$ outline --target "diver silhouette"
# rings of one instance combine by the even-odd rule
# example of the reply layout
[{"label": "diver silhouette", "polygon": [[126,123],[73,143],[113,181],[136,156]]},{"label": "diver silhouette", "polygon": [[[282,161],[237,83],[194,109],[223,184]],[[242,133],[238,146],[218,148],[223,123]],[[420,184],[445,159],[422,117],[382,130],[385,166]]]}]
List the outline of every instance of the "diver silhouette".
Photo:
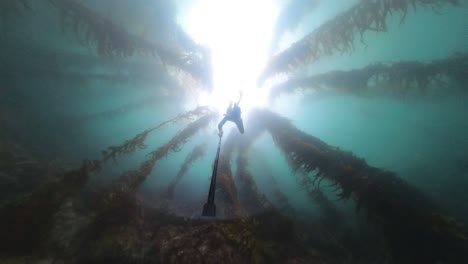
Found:
[{"label": "diver silhouette", "polygon": [[241,134],[244,134],[244,130],[243,121],[241,117],[241,109],[239,106],[240,101],[242,97],[242,94],[240,93],[239,99],[236,103],[232,104],[234,103],[231,101],[226,111],[226,115],[225,113],[223,118],[218,125],[219,134],[219,138],[223,136],[223,131],[222,127],[227,121],[231,121],[235,123],[238,129]]}]

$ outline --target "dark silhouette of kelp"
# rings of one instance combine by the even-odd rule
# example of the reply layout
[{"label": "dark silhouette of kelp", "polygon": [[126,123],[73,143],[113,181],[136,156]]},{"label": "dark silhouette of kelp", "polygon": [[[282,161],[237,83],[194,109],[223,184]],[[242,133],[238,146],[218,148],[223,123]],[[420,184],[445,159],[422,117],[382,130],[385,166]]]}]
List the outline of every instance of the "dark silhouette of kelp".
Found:
[{"label": "dark silhouette of kelp", "polygon": [[[164,64],[173,66],[190,74],[196,80],[201,82],[208,89],[212,89],[211,72],[211,57],[208,49],[198,46],[189,46],[197,50],[189,50],[179,51],[166,48],[130,33],[122,27],[117,25],[109,19],[105,18],[82,3],[77,1],[69,0],[48,0],[60,13],[62,30],[65,32],[70,30],[81,44],[89,46],[95,46],[97,53],[102,56],[126,58],[135,54],[149,55],[154,57],[158,56]],[[184,42],[182,47],[189,47]]]},{"label": "dark silhouette of kelp", "polygon": [[270,132],[276,145],[281,149],[293,170],[307,174],[312,173],[312,184],[325,178],[339,189],[338,198],[343,199],[354,199],[357,205],[357,209],[364,208],[367,213],[369,220],[381,226],[388,241],[394,256],[402,263],[420,263],[446,259],[452,261],[462,258],[466,258],[466,251],[468,239],[466,231],[462,225],[452,218],[446,215],[429,199],[414,187],[405,182],[392,172],[370,166],[362,159],[356,157],[350,152],[345,152],[299,130],[292,125],[290,121],[266,110],[259,110],[251,114],[257,119],[262,122],[266,130]]},{"label": "dark silhouette of kelp", "polygon": [[148,55],[156,55],[157,51],[155,46],[151,43],[147,41],[132,35],[123,28],[118,26],[108,19],[103,17],[80,2],[71,0],[48,0],[60,13],[62,30],[65,32],[70,28],[75,37],[82,43],[86,45],[95,45],[99,55],[107,56],[128,57],[136,53]]},{"label": "dark silhouette of kelp", "polygon": [[[353,154],[328,145],[322,141],[295,128],[290,121],[268,110],[255,109],[250,115],[250,119],[256,122],[255,135],[268,130],[276,144],[285,155],[292,169],[301,173],[302,185],[310,191],[311,196],[318,204],[329,225],[335,227],[341,226],[339,214],[321,193],[315,189],[323,179],[336,187],[340,199],[354,199],[358,208],[364,208],[369,220],[381,227],[392,251],[392,256],[400,263],[430,263],[436,260],[448,260],[454,263],[463,259],[467,241],[467,234],[463,227],[451,217],[447,216],[424,195],[391,172],[369,166],[364,160],[357,158]],[[42,239],[52,232],[52,219],[57,211],[64,210],[63,203],[78,194],[84,187],[90,174],[96,167],[93,162],[87,162],[79,169],[70,171],[21,199],[8,202],[0,206],[1,235],[6,238],[2,245],[6,255],[27,254],[42,247]],[[138,168],[125,173],[101,193],[91,218],[93,234],[98,237],[103,234],[98,227],[109,225],[132,225],[132,215],[138,214],[139,201],[135,197],[136,191],[150,173],[157,162],[173,151],[178,151],[189,138],[219,115],[211,112],[191,123],[165,144],[150,153],[148,159],[140,164]],[[227,138],[225,146],[224,158],[220,159],[222,166],[218,172],[220,192],[217,198],[224,206],[223,217],[236,218],[245,214],[244,209],[237,199],[237,189],[232,179],[230,158],[239,141]],[[244,249],[247,255],[253,258],[271,258],[271,248],[275,248],[276,244],[261,232],[257,234],[258,225],[250,220],[240,221],[248,226],[226,225],[226,235],[235,244],[247,242]],[[131,144],[127,142],[127,151],[135,150],[135,146],[144,143],[144,133]],[[238,161],[240,172],[246,176],[246,151]],[[276,230],[272,227],[262,227],[261,230]],[[253,177],[247,177],[248,183],[253,183]],[[340,247],[340,242],[330,244]]]},{"label": "dark silhouette of kelp", "polygon": [[265,195],[260,193],[256,184],[254,175],[247,169],[248,163],[248,156],[246,152],[240,151],[238,154],[236,161],[237,168],[235,176],[236,183],[238,187],[239,199],[243,208],[246,210],[249,215],[257,214],[257,213],[265,211],[268,209],[272,208],[272,205]]},{"label": "dark silhouette of kelp", "polygon": [[468,55],[464,53],[457,53],[449,57],[433,61],[428,63],[413,61],[404,61],[387,64],[380,63],[369,65],[361,69],[357,69],[348,71],[334,71],[303,78],[293,78],[272,88],[271,97],[273,98],[283,93],[290,93],[300,88],[305,89],[310,89],[318,93],[338,93],[359,95],[363,96],[380,94],[400,97],[411,94],[415,95],[419,97],[426,96],[435,96],[455,94],[458,92],[466,93],[468,84]]},{"label": "dark silhouette of kelp", "polygon": [[[343,227],[340,214],[319,188],[323,182],[336,188],[340,200],[354,200],[358,208],[365,212],[371,222],[382,229],[396,263],[434,263],[438,262],[467,263],[467,233],[463,227],[418,190],[402,180],[394,173],[373,167],[351,153],[340,150],[296,128],[286,119],[270,111],[258,109],[252,112],[245,135],[232,134],[224,142],[219,164],[217,201],[221,203],[221,216],[227,218],[242,217],[233,221],[200,224],[146,210],[136,195],[138,189],[150,174],[158,161],[181,149],[188,140],[217,117],[217,113],[205,107],[201,107],[148,129],[121,144],[102,151],[99,160],[86,161],[79,169],[69,171],[47,182],[31,193],[13,201],[5,201],[0,206],[0,253],[4,256],[34,256],[40,259],[48,255],[46,242],[56,236],[53,247],[65,247],[67,241],[62,241],[67,225],[60,225],[62,219],[75,214],[68,204],[69,199],[81,200],[77,197],[84,188],[89,177],[107,161],[146,147],[145,141],[148,134],[167,124],[184,120],[193,121],[167,142],[148,154],[148,158],[135,169],[127,172],[93,198],[80,214],[87,219],[81,224],[86,232],[74,232],[78,240],[85,241],[63,255],[64,262],[79,255],[80,260],[74,263],[149,263],[206,262],[221,263],[264,262],[299,263],[324,262],[323,252],[304,249],[295,237],[291,223],[286,218],[275,213],[266,213],[254,218],[243,218],[246,214],[262,208],[262,199],[256,187],[255,176],[248,169],[248,148],[265,130],[270,133],[274,142],[284,154],[300,183],[319,208],[329,231]],[[196,79],[209,83],[211,71],[208,51],[193,44],[181,31],[177,31],[178,48],[164,47],[132,34],[122,27],[87,7],[81,1],[63,0],[48,0],[61,13],[63,30],[72,33],[84,45],[91,45],[101,56],[125,58],[137,54],[156,56],[165,64],[189,73]],[[292,71],[329,54],[353,51],[355,35],[370,31],[386,31],[386,17],[399,11],[403,22],[409,6],[424,5],[437,9],[447,4],[458,5],[458,0],[363,0],[360,4],[325,24],[287,50],[275,56],[261,77],[260,83],[277,73]],[[291,86],[321,85],[325,87],[353,93],[362,93],[373,82],[392,92],[399,93],[391,86],[399,86],[406,94],[411,88],[423,93],[431,84],[444,86],[447,79],[463,88],[466,86],[466,55],[458,55],[455,60],[442,60],[427,64],[416,62],[369,66],[361,71],[337,72],[312,77],[308,80],[299,81]],[[26,0],[0,2],[0,17],[4,18],[30,8]],[[238,151],[236,176],[241,184],[237,187],[234,182],[232,161],[235,149]],[[287,196],[275,187],[278,197],[287,202]],[[252,208],[240,201],[252,201]],[[48,79],[58,72],[48,71]],[[206,253],[217,249],[218,255]],[[341,247],[341,241],[333,246]]]},{"label": "dark silhouette of kelp", "polygon": [[[178,152],[185,142],[197,132],[201,129],[205,127],[218,116],[215,112],[204,116],[191,123],[185,128],[179,132],[168,142],[162,146],[148,154],[150,158],[141,163],[138,169],[126,172],[123,176],[120,177],[119,184],[133,191],[136,191],[140,185],[144,182],[146,178],[151,172],[157,161],[158,161],[166,156],[171,152]],[[147,134],[141,133],[139,137],[133,138],[139,147],[142,143]],[[128,146],[133,146],[133,144],[129,144]]]},{"label": "dark silhouette of kelp", "polygon": [[40,248],[45,238],[51,231],[54,215],[68,199],[78,195],[84,188],[91,174],[99,169],[103,162],[110,158],[120,154],[129,153],[143,147],[145,138],[149,133],[165,124],[194,118],[197,114],[200,118],[190,124],[176,135],[167,143],[149,154],[150,158],[141,164],[139,168],[126,173],[104,193],[101,202],[105,203],[98,208],[105,211],[100,213],[106,215],[106,212],[116,212],[111,205],[121,208],[125,203],[132,208],[134,199],[128,200],[129,195],[134,195],[137,189],[150,173],[156,162],[173,151],[178,151],[187,140],[197,132],[209,124],[218,115],[214,112],[210,111],[206,108],[200,107],[195,110],[182,114],[155,127],[147,130],[121,145],[110,149],[108,153],[103,153],[102,159],[98,160],[85,161],[81,167],[56,176],[53,180],[46,182],[40,187],[31,193],[4,203],[0,205],[0,234],[2,238],[1,251],[2,255],[30,253],[33,249]]},{"label": "dark silhouette of kelp", "polygon": [[192,164],[199,159],[204,157],[206,153],[207,148],[207,144],[206,142],[199,145],[196,145],[193,149],[186,157],[184,161],[178,171],[175,177],[170,183],[166,189],[165,194],[165,196],[169,199],[173,199],[174,193],[175,188],[177,185],[182,179]]},{"label": "dark silhouette of kelp", "polygon": [[21,196],[13,200],[3,202],[0,206],[0,235],[2,238],[0,241],[0,255],[5,256],[28,254],[42,247],[47,236],[53,227],[52,222],[54,215],[59,209],[63,202],[69,198],[77,195],[84,187],[89,177],[89,168],[86,163],[78,169],[69,171],[43,184],[31,193]]},{"label": "dark silhouette of kelp", "polygon": [[363,0],[353,7],[325,23],[285,50],[271,58],[269,63],[262,73],[258,80],[259,85],[263,84],[265,80],[279,73],[290,73],[300,67],[308,65],[316,61],[326,55],[331,55],[338,52],[342,53],[354,51],[356,33],[360,35],[363,42],[363,33],[367,31],[387,32],[387,25],[386,18],[395,13],[400,13],[402,23],[406,17],[409,7],[426,6],[437,12],[445,5],[459,5],[460,0],[379,0],[375,1]]},{"label": "dark silhouette of kelp", "polygon": [[[204,106],[200,106],[193,110],[180,114],[174,118],[165,121],[161,123],[154,127],[145,130],[137,135],[131,139],[127,140],[122,144],[117,146],[110,146],[105,150],[101,150],[101,159],[92,161],[92,162],[97,170],[100,169],[101,165],[111,158],[115,160],[119,155],[128,154],[133,152],[138,149],[143,149],[147,147],[144,143],[148,135],[152,132],[157,130],[167,124],[171,123],[175,123],[179,122],[183,120],[192,120],[198,117],[210,117],[202,120],[208,121],[216,115],[216,113],[208,107]],[[187,134],[191,128],[191,130],[196,129],[196,124],[203,125],[202,121],[198,121],[200,122],[194,124],[185,132],[177,138],[169,145],[166,147],[175,149],[178,147],[170,147],[177,143],[178,144],[182,143],[183,137],[192,136],[189,134]],[[196,132],[195,130],[190,132]]]}]

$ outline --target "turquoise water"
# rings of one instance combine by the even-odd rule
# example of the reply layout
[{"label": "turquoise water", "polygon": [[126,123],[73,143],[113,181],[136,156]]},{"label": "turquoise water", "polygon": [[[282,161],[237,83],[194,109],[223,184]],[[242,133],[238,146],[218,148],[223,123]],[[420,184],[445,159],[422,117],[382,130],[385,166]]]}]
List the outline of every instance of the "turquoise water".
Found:
[{"label": "turquoise water", "polygon": [[[198,82],[180,78],[178,66],[162,64],[157,57],[142,53],[123,57],[98,55],[93,36],[90,45],[85,45],[87,33],[74,34],[73,22],[60,20],[59,10],[47,1],[28,1],[28,9],[18,0],[18,13],[2,14],[0,69],[0,140],[3,154],[1,188],[15,189],[1,199],[8,200],[20,193],[26,193],[38,186],[25,184],[22,180],[9,181],[17,176],[7,168],[6,156],[18,161],[54,163],[69,167],[79,166],[83,160],[99,159],[103,149],[121,144],[145,130],[201,105],[198,97],[207,90]],[[344,151],[350,151],[371,166],[395,172],[401,178],[421,191],[461,222],[468,223],[468,193],[468,112],[467,78],[462,84],[449,83],[461,91],[443,90],[432,96],[421,94],[399,96],[337,92],[319,94],[306,89],[281,95],[262,107],[290,120],[300,130]],[[439,15],[429,7],[409,8],[405,20],[400,24],[401,13],[396,12],[387,19],[387,32],[364,32],[364,43],[357,37],[352,51],[327,55],[293,73],[300,76],[327,73],[332,71],[357,69],[376,63],[395,63],[401,61],[429,62],[446,58],[456,53],[468,54],[468,15],[466,2],[458,6],[444,5]],[[218,142],[217,124],[222,118],[218,116],[211,123],[186,141],[181,148],[158,161],[137,192],[148,205],[158,207],[171,203],[170,210],[178,216],[198,217],[206,198]],[[182,38],[171,39],[173,28],[185,30],[182,16],[198,1],[120,1],[80,1],[96,15],[107,19],[135,36],[163,47],[182,50],[193,48]],[[277,204],[274,190],[279,188],[286,196],[296,215],[307,217],[320,217],[320,209],[297,179],[302,177],[289,166],[286,157],[267,131],[255,138],[247,154],[248,168],[258,189],[273,204]],[[272,54],[279,54],[304,36],[361,1],[291,1],[271,1],[278,9],[276,19],[283,22]],[[166,143],[189,123],[183,121],[169,124],[149,134],[145,141],[146,147],[118,157],[116,162],[106,161],[101,171],[92,175],[87,186],[106,186],[112,184],[126,171],[138,168],[150,153]],[[203,142],[208,145],[206,153],[193,162],[175,188],[174,197],[168,201],[162,196],[192,149]],[[326,197],[349,219],[350,224],[355,224],[354,201],[337,201],[337,191],[323,186]],[[231,134],[239,134],[232,122],[225,124],[224,148]],[[249,137],[250,111],[243,112],[246,133],[243,137]],[[238,151],[234,150],[231,163],[234,183]],[[287,9],[298,13],[288,20]],[[462,70],[468,75],[466,60]],[[252,84],[252,89],[266,89]],[[237,193],[242,193],[237,181]],[[288,9],[293,3],[299,7]],[[220,218],[229,218],[220,213]]]}]

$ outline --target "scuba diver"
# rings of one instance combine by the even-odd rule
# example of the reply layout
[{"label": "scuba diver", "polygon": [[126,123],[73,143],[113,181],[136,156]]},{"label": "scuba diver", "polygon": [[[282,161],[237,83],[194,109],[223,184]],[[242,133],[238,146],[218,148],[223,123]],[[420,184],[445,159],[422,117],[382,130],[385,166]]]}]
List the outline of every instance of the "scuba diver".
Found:
[{"label": "scuba diver", "polygon": [[236,103],[232,104],[234,103],[231,101],[228,108],[227,109],[226,114],[224,114],[224,118],[222,119],[218,125],[219,134],[219,138],[223,136],[223,131],[222,127],[227,121],[231,121],[235,123],[241,134],[244,134],[244,130],[243,121],[241,117],[241,110],[239,106],[240,101],[242,97],[242,93],[240,93],[239,99]]}]

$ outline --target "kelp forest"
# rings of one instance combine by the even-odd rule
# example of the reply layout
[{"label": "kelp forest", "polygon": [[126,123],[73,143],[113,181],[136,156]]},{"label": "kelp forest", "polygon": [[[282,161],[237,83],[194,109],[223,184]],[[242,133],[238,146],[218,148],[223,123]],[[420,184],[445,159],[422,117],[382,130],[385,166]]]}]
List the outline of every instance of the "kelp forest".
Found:
[{"label": "kelp forest", "polygon": [[[350,1],[296,0],[248,2],[238,9],[227,9],[236,16],[230,27],[222,28],[218,35],[230,36],[228,54],[242,63],[220,59],[220,40],[205,44],[191,27],[209,14],[203,13],[190,20],[190,11],[212,6],[218,20],[228,16],[216,11],[217,1],[141,0],[94,1],[90,0],[0,0],[0,264],[121,263],[184,263],[451,264],[468,263],[468,88],[468,3],[463,0],[354,0]],[[265,54],[266,59],[249,87],[221,87],[219,79],[242,79],[244,70],[253,65],[256,53]],[[276,7],[271,23],[249,37],[242,37],[251,24],[241,27],[252,11],[256,18],[248,24],[266,20],[269,8]],[[244,132],[228,110],[229,100],[241,109]],[[270,34],[260,52],[240,49],[257,46],[264,30]],[[217,216],[206,217],[204,209],[213,197]],[[228,73],[219,78],[221,61],[229,66]],[[218,24],[210,20],[202,36]],[[218,94],[234,94],[234,98],[214,97]],[[224,117],[224,132],[217,126]]]}]

